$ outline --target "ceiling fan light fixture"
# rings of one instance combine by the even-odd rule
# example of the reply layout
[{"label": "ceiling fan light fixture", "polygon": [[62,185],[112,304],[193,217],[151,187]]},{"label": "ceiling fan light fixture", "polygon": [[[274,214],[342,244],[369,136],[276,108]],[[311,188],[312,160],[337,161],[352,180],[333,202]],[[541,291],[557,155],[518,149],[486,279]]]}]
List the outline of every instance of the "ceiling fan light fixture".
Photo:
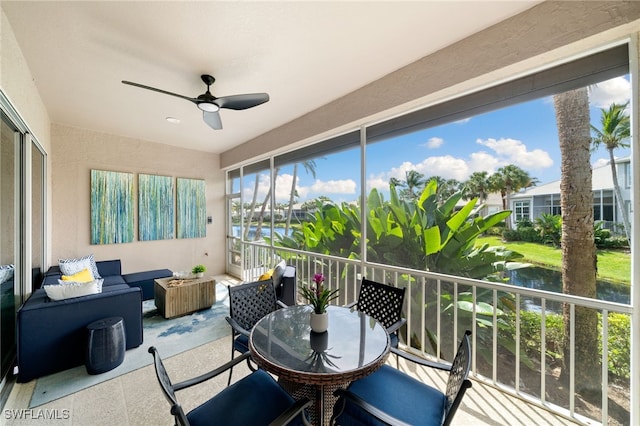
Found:
[{"label": "ceiling fan light fixture", "polygon": [[[149,86],[124,80],[121,80],[123,84],[129,85],[184,99],[196,105],[203,113],[203,121],[210,127],[215,130],[223,129],[219,112],[220,109],[243,110],[257,106],[268,101],[270,96],[266,93],[259,93],[232,95],[219,98],[212,95],[210,91],[210,86],[215,82],[215,78],[210,75],[201,75],[201,78],[207,87],[206,92],[196,97],[191,97],[175,93]],[[170,117],[166,117],[167,121],[176,124],[180,120]]]},{"label": "ceiling fan light fixture", "polygon": [[216,112],[220,110],[219,106],[213,103],[206,102],[202,102],[197,104],[198,108],[206,112]]}]

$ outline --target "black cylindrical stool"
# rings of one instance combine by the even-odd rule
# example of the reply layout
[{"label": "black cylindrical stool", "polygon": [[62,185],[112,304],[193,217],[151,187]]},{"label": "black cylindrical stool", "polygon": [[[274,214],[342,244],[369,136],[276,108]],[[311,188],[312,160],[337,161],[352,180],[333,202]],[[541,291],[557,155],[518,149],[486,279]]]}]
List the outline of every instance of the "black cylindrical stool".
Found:
[{"label": "black cylindrical stool", "polygon": [[126,344],[124,324],[122,317],[110,317],[99,320],[93,322],[87,326],[88,334],[88,341],[85,360],[86,369],[89,374],[100,374],[111,370],[120,365],[124,359]]}]

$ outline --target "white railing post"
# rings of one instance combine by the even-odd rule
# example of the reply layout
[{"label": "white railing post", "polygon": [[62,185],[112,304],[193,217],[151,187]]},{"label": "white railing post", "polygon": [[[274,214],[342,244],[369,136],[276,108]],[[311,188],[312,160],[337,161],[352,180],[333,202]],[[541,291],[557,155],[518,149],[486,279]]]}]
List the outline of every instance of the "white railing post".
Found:
[{"label": "white railing post", "polygon": [[608,312],[605,308],[602,313],[602,364],[601,368],[602,380],[602,413],[601,420],[603,424],[607,423],[608,415]]},{"label": "white railing post", "polygon": [[572,417],[575,413],[575,339],[575,304],[571,303],[570,306],[570,373],[570,383],[569,387],[570,401],[570,406],[569,410]]},{"label": "white railing post", "polygon": [[515,375],[515,387],[516,393],[519,393],[520,387],[520,368],[521,364],[520,353],[520,342],[521,338],[520,329],[520,295],[516,293],[516,300],[515,304],[516,308],[516,332],[515,341],[516,345],[515,346],[516,359],[515,368],[516,368]]},{"label": "white railing post", "polygon": [[546,402],[546,299],[542,297],[541,302],[541,329],[540,333],[541,339],[541,352],[540,356],[541,368],[541,388],[540,397],[543,404]]},{"label": "white railing post", "polygon": [[640,79],[639,75],[640,71],[640,33],[634,33],[629,41],[630,77],[631,82],[630,117],[630,123],[632,154],[631,168],[632,172],[632,194],[631,198],[632,208],[632,229],[631,252],[632,257],[631,268],[631,304],[633,308],[631,319],[630,398],[630,406],[636,408],[631,410],[630,424],[636,425],[640,424],[640,384],[640,269],[639,265],[640,259],[639,245],[640,237],[640,220],[637,220],[640,213],[640,199],[637,195],[640,187],[640,174],[637,169],[640,165],[640,149],[636,148],[640,145]]}]

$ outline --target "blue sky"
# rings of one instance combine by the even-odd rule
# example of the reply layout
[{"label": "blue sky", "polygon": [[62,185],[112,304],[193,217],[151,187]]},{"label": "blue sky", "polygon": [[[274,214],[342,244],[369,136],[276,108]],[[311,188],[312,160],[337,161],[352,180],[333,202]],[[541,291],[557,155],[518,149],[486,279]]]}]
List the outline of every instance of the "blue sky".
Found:
[{"label": "blue sky", "polygon": [[[463,120],[372,144],[367,149],[367,188],[388,189],[388,182],[391,177],[403,179],[407,170],[416,170],[427,176],[440,176],[464,181],[475,171],[486,171],[490,174],[506,164],[514,164],[525,170],[541,184],[560,179],[560,156],[553,104],[551,97],[540,99],[494,111]],[[304,168],[299,167],[296,187],[299,194],[298,203],[324,194],[335,201],[354,201],[359,195],[360,187],[359,164],[359,149],[335,154],[316,160],[316,178],[305,172]],[[608,107],[612,102],[627,102],[631,93],[628,76],[601,82],[590,89],[591,122],[599,128],[600,108]],[[285,167],[279,172],[276,182],[276,198],[278,202],[287,202],[292,180],[292,167]],[[607,164],[608,155],[605,149],[592,153],[592,166],[597,167]],[[616,158],[630,155],[630,150],[620,150],[615,152]],[[261,184],[260,194],[265,194],[269,184],[267,178]]]}]

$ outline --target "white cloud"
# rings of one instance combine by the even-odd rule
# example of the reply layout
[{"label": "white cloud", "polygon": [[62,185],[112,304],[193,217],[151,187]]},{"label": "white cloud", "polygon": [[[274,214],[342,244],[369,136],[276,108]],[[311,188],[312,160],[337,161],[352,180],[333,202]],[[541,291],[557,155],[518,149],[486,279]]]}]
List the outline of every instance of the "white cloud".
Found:
[{"label": "white cloud", "polygon": [[[270,186],[270,179],[269,174],[260,174],[258,180],[258,184],[256,200],[256,205],[262,204],[265,198]],[[253,196],[255,187],[255,180],[245,180],[243,190],[243,198],[246,202],[250,202],[253,200]]]},{"label": "white cloud", "polygon": [[421,162],[416,164],[409,162],[403,162],[400,166],[392,168],[387,172],[376,175],[371,175],[367,181],[367,188],[388,189],[389,181],[392,177],[401,180],[406,179],[406,171],[415,170],[427,177],[436,176],[440,176],[446,179],[455,178],[453,179],[464,180],[470,174],[469,167],[464,160],[448,155],[446,156],[435,156],[426,158]]},{"label": "white cloud", "polygon": [[444,156],[430,157],[415,165],[414,169],[428,177],[433,176],[440,176],[447,179],[451,179],[464,180],[469,174],[469,168],[465,160],[448,155]]},{"label": "white cloud", "polygon": [[374,188],[381,190],[389,190],[389,179],[384,177],[387,174],[383,174],[379,175],[371,175],[367,180],[367,192]]},{"label": "white cloud", "polygon": [[[289,174],[276,175],[275,190],[275,194],[276,202],[288,202],[289,200],[293,176]],[[270,187],[270,178],[268,174],[260,174],[256,199],[256,205],[261,205],[266,197]],[[251,180],[246,182],[243,191],[243,199],[247,202],[251,202],[253,199],[253,194],[255,187],[255,181]],[[297,179],[296,190],[299,196],[298,199],[304,199],[307,195],[309,191],[308,187],[299,186],[299,176]]]},{"label": "white cloud", "polygon": [[595,160],[592,164],[592,169],[598,168],[609,164],[609,159],[607,158],[602,158]]},{"label": "white cloud", "polygon": [[490,175],[494,173],[497,169],[506,164],[496,157],[485,151],[481,151],[470,154],[470,160],[467,161],[470,173],[477,172],[486,171]]},{"label": "white cloud", "polygon": [[[277,175],[276,180],[275,189],[276,187],[275,197],[277,202],[284,202],[289,200],[292,183],[293,175],[289,174],[284,174],[280,175]],[[296,180],[299,181],[298,177]]]},{"label": "white cloud", "polygon": [[613,79],[602,82],[592,86],[589,94],[590,102],[595,106],[599,108],[608,108],[613,102],[623,104],[630,100],[631,86],[629,81],[622,77],[618,77]]},{"label": "white cloud", "polygon": [[496,139],[491,138],[486,140],[478,139],[477,143],[489,149],[471,153],[467,159],[455,157],[451,155],[441,156],[430,156],[418,163],[404,162],[398,166],[392,168],[386,172],[375,175],[370,175],[367,181],[367,189],[377,188],[384,190],[388,189],[389,178],[406,179],[406,171],[415,170],[427,177],[438,176],[447,179],[456,179],[460,181],[466,180],[475,171],[486,171],[491,175],[499,168],[511,164],[517,165],[525,170],[534,170],[548,168],[553,166],[553,161],[546,151],[539,149],[529,151],[524,143],[518,140],[508,138]]},{"label": "white cloud", "polygon": [[485,140],[479,139],[476,142],[491,149],[496,152],[501,162],[508,164],[513,164],[525,169],[534,170],[547,168],[553,166],[553,161],[550,156],[546,151],[539,149],[528,151],[526,145],[519,140],[508,138],[502,138],[498,140],[491,138]]},{"label": "white cloud", "polygon": [[326,181],[317,180],[313,183],[309,189],[311,193],[312,192],[322,194],[356,194],[357,185],[355,181],[351,179],[346,179],[344,180],[332,180]]},{"label": "white cloud", "polygon": [[438,148],[443,145],[444,141],[442,138],[436,137],[432,137],[426,142],[425,146],[430,149],[433,149]]}]

